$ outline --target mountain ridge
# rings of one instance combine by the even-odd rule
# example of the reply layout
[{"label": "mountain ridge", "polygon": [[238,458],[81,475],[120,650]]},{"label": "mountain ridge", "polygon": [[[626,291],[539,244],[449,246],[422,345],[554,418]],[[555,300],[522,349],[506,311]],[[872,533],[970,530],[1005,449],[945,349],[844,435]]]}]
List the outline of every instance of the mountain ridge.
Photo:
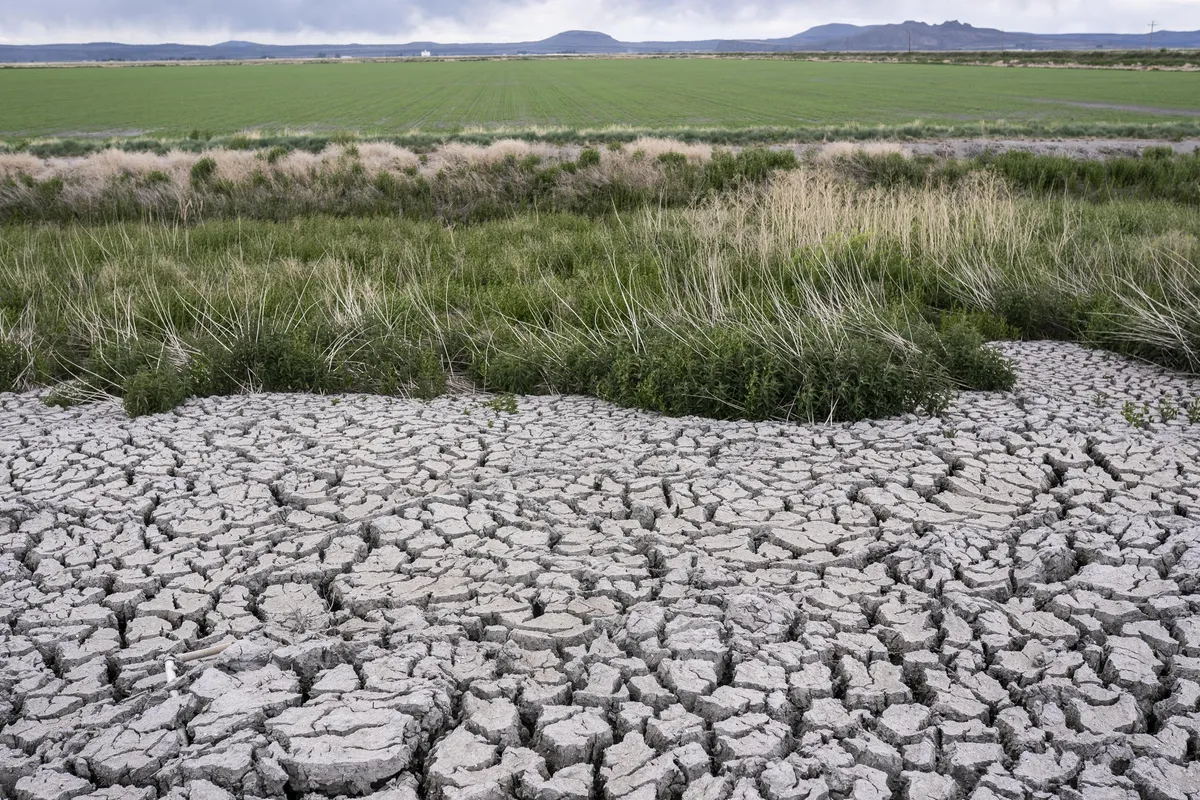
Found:
[{"label": "mountain ridge", "polygon": [[[1059,50],[1142,49],[1150,43],[1147,35],[1102,33],[1040,34],[980,28],[953,19],[936,25],[910,20],[900,23],[861,26],[842,23],[823,24],[790,36],[777,38],[622,42],[601,31],[567,30],[541,40],[503,43],[443,43],[424,41],[390,44],[361,44],[269,45],[235,39],[208,46],[172,43],[138,45],[108,42],[0,45],[0,62],[13,63],[203,60],[236,60],[264,58],[392,57],[419,56],[427,51],[433,56],[476,56],[505,55],[703,53],[754,52],[859,52],[912,50],[931,51],[984,50]],[[1175,49],[1200,48],[1200,31],[1163,31],[1154,32],[1154,46]]]}]

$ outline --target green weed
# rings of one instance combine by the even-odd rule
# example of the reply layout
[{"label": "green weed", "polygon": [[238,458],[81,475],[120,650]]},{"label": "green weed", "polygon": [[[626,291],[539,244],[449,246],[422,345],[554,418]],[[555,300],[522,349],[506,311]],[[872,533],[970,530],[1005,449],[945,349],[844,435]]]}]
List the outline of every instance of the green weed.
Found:
[{"label": "green weed", "polygon": [[209,182],[215,174],[217,167],[216,161],[210,157],[205,157],[198,160],[192,167],[190,171],[190,179],[193,187],[199,187]]},{"label": "green weed", "polygon": [[133,417],[170,411],[184,401],[190,393],[186,378],[175,368],[165,365],[154,369],[146,368],[141,369],[126,378],[122,387],[123,404],[127,413]]},{"label": "green weed", "polygon": [[1122,408],[1122,414],[1125,420],[1134,428],[1145,428],[1149,427],[1150,409],[1148,402],[1139,407],[1131,401],[1126,401]]},{"label": "green weed", "polygon": [[1186,408],[1186,413],[1189,424],[1200,424],[1200,398],[1195,398]]},{"label": "green weed", "polygon": [[28,360],[25,352],[17,343],[0,337],[0,392],[8,392],[15,391],[18,387],[18,382],[26,370]]},{"label": "green weed", "polygon": [[1164,395],[1159,401],[1158,405],[1158,409],[1160,420],[1164,423],[1169,423],[1178,418],[1180,413],[1179,409],[1168,396]]}]

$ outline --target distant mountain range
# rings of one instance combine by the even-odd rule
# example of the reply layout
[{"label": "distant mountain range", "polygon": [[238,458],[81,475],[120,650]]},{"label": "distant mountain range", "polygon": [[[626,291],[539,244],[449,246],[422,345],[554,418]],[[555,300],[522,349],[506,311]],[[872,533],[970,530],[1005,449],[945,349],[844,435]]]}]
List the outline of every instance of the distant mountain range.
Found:
[{"label": "distant mountain range", "polygon": [[[995,50],[1061,50],[1144,49],[1150,44],[1148,35],[1091,33],[1067,34],[1035,34],[974,27],[954,20],[937,25],[908,21],[898,24],[864,26],[833,24],[819,26],[786,38],[750,39],[722,39],[663,42],[621,42],[606,34],[592,31],[567,31],[540,41],[504,43],[459,43],[415,42],[392,44],[269,45],[243,41],[231,41],[213,45],[91,43],[31,45],[0,45],[0,63],[114,61],[227,60],[278,58],[397,57],[429,55],[438,56],[478,56],[534,54],[616,54],[840,51],[855,52],[919,50],[930,51]],[[1153,46],[1174,49],[1200,48],[1200,32],[1159,31],[1154,33]]]}]

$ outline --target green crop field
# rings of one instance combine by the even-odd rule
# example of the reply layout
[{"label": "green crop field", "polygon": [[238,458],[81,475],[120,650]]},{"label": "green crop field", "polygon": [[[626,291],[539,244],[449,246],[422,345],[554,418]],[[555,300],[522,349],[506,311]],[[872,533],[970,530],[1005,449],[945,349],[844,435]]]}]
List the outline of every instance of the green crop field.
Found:
[{"label": "green crop field", "polygon": [[593,129],[617,125],[648,129],[795,127],[856,123],[897,125],[919,121],[947,124],[982,121],[1065,123],[1197,121],[1200,116],[1200,75],[1194,73],[1071,69],[1002,68],[919,64],[829,63],[777,60],[701,59],[590,59],[435,62],[268,64],[235,65],[0,69],[0,136],[182,134],[197,128],[219,135],[246,129],[356,130],[369,133],[511,128]]}]

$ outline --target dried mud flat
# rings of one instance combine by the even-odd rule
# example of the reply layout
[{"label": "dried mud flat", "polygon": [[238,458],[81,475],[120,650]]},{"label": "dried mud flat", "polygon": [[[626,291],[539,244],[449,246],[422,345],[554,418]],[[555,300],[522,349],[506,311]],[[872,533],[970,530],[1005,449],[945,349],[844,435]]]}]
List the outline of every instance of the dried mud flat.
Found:
[{"label": "dried mud flat", "polygon": [[[833,427],[667,419],[579,398],[521,398],[517,413],[496,413],[463,396],[424,403],[366,397],[250,396],[190,402],[173,414],[130,420],[109,403],[66,411],[44,407],[33,394],[0,398],[0,796],[30,800],[337,796],[485,800],[886,798],[1200,798],[1200,435],[1184,419],[1135,431],[1120,416],[1122,402],[1198,396],[1200,383],[1067,344],[1004,345],[1022,374],[1015,394],[965,394],[945,420],[908,418]],[[219,656],[181,664],[169,684],[163,657],[234,640]]]}]

